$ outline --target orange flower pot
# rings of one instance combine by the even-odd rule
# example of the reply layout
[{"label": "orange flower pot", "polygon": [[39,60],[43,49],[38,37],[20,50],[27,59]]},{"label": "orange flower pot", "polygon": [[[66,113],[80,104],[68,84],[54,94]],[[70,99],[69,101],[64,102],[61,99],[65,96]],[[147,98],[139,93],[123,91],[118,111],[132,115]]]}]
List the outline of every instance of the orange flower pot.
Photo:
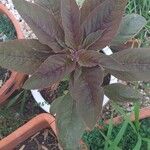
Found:
[{"label": "orange flower pot", "polygon": [[[51,128],[54,132],[57,135],[55,119],[52,115],[45,113],[44,113],[37,116],[15,131],[11,134],[6,137],[0,141],[0,150],[12,150],[18,145],[26,140],[30,137],[32,136],[41,130],[45,128]],[[150,106],[149,108],[145,108],[140,110],[140,120],[150,117]],[[113,119],[113,123],[116,124],[120,124],[122,121],[122,117],[117,117]],[[131,113],[131,121],[134,121],[135,119],[134,115],[135,114]],[[104,123],[108,124],[109,122],[109,120],[108,120]],[[80,142],[83,144],[85,144],[82,141]]]},{"label": "orange flower pot", "polygon": [[46,128],[51,128],[54,132],[56,135],[56,130],[55,119],[52,115],[44,113],[42,114],[41,114],[35,117],[24,125],[23,126],[19,128],[11,134],[6,137],[0,141],[0,150],[12,150],[18,145],[26,140],[30,137],[37,133],[39,131]]},{"label": "orange flower pot", "polygon": [[[27,75],[20,73],[18,73],[14,71],[12,71],[11,74],[10,78],[8,79],[0,89],[0,104],[5,102],[12,94],[13,93],[17,90],[21,88],[27,76]],[[4,14],[10,19],[14,26],[17,34],[17,38],[19,39],[23,39],[24,38],[23,34],[19,25],[19,23],[6,7],[2,4],[0,4],[0,12]]]}]

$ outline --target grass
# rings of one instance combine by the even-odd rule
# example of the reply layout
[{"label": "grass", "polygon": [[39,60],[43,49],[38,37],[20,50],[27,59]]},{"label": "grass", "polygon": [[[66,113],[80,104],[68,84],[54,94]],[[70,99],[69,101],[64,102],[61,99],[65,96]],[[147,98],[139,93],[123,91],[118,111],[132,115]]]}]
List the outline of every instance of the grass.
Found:
[{"label": "grass", "polygon": [[122,114],[124,118],[124,122],[123,120],[122,124],[118,125],[117,126],[112,124],[112,121],[110,121],[109,125],[101,124],[105,128],[101,129],[97,127],[94,130],[85,132],[85,133],[83,136],[83,140],[87,145],[89,150],[148,150],[148,149],[150,145],[150,118],[149,118],[142,120],[139,121],[139,104],[137,103],[134,108],[135,117],[136,119],[134,123],[131,122],[128,115],[124,115],[125,112],[123,112],[122,108],[116,105],[118,107],[114,107]]},{"label": "grass", "polygon": [[4,15],[5,14],[0,13],[0,39],[8,40],[13,39],[17,38],[16,37],[16,32],[14,27],[10,20]]},{"label": "grass", "polygon": [[6,136],[17,129],[19,127],[38,114],[41,113],[41,110],[38,105],[33,99],[29,91],[23,91],[18,95],[16,95],[10,99],[8,101],[5,105],[1,106],[0,107],[0,139]]}]

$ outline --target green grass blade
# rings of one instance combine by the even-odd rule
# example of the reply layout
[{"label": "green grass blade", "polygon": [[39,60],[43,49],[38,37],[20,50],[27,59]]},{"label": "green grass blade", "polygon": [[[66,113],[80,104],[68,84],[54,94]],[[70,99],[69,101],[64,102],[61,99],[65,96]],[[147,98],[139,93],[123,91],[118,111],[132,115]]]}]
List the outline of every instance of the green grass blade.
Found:
[{"label": "green grass blade", "polygon": [[125,120],[122,126],[122,127],[116,137],[115,140],[114,140],[112,145],[110,145],[110,148],[112,148],[108,150],[110,150],[115,149],[116,145],[117,147],[123,137],[124,134],[127,128],[128,124],[128,120]]},{"label": "green grass blade", "polygon": [[140,129],[140,123],[139,119],[140,111],[140,106],[139,102],[136,102],[134,106],[134,111],[135,119],[134,123],[135,121],[135,126],[138,133]]},{"label": "green grass blade", "polygon": [[124,120],[128,121],[128,122],[135,132],[135,133],[139,134],[138,133],[135,126],[131,121],[130,118],[130,114],[126,114],[121,107],[114,102],[112,102],[112,104],[115,109],[116,110],[121,114],[124,119]]},{"label": "green grass blade", "polygon": [[142,139],[140,135],[138,137],[138,141],[136,145],[133,150],[140,150],[141,148],[142,143]]},{"label": "green grass blade", "polygon": [[[100,129],[99,131],[105,140],[106,142],[107,140],[110,145],[114,144],[113,143]],[[110,149],[113,150],[122,150],[120,148],[116,146],[115,149]],[[108,150],[108,149],[107,148],[107,150]]]},{"label": "green grass blade", "polygon": [[[113,128],[113,115],[112,113],[111,118],[109,124],[107,135],[107,139],[108,137],[110,140]],[[109,143],[106,139],[104,150],[107,150],[108,148]]]},{"label": "green grass blade", "polygon": [[8,109],[14,105],[17,101],[24,91],[21,91],[20,93],[11,99],[8,103],[6,107],[6,109]]}]

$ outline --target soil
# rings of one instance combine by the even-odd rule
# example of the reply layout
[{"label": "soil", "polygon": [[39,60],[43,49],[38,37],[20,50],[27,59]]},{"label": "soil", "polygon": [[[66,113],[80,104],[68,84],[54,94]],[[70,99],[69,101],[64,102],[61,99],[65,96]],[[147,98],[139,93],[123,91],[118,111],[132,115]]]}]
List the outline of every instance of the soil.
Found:
[{"label": "soil", "polygon": [[17,147],[15,150],[59,150],[59,147],[57,139],[53,131],[49,129],[44,129],[28,139],[19,145]]}]

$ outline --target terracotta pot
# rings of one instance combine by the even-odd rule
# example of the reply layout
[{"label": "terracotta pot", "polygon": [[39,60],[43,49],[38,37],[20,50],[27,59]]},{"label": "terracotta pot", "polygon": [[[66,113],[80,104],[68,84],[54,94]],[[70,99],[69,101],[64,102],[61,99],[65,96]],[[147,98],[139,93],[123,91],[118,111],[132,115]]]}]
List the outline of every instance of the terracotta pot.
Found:
[{"label": "terracotta pot", "polygon": [[[23,84],[27,76],[25,74],[14,72],[16,71],[12,71],[11,74],[10,78],[8,79],[0,89],[0,104],[6,101],[12,94],[13,93],[17,90],[20,89],[20,88]],[[0,4],[0,12],[4,14],[10,19],[14,26],[17,34],[17,38],[19,39],[23,39],[24,37],[18,22],[15,18],[3,4]]]},{"label": "terracotta pot", "polygon": [[15,131],[0,141],[0,150],[12,150],[18,145],[26,140],[41,130],[47,128],[51,128],[54,132],[56,135],[56,130],[55,119],[52,115],[44,113],[42,114],[41,114],[37,116]]},{"label": "terracotta pot", "polygon": [[[144,120],[142,119],[149,118],[150,116],[150,107],[146,107],[148,108],[144,108],[140,110],[139,119],[140,120]],[[113,119],[113,124],[116,125],[122,123],[123,119],[121,116],[119,116],[114,118]],[[130,120],[133,121],[135,120],[135,116],[134,113],[131,113],[130,116]],[[110,120],[106,120],[105,123],[108,124],[109,124]]]},{"label": "terracotta pot", "polygon": [[[11,134],[0,141],[0,150],[12,150],[19,144],[23,142],[41,130],[45,128],[51,128],[57,136],[56,128],[55,119],[52,115],[45,113],[44,113],[37,116],[15,131]],[[140,120],[150,117],[150,106],[149,108],[145,108],[140,110]],[[122,121],[122,117],[117,117],[113,119],[113,123],[116,124],[120,124]],[[134,115],[135,114],[131,113],[131,121],[134,121],[135,119]],[[108,120],[104,123],[108,124],[109,122],[109,120]],[[80,142],[85,146],[82,141]]]}]

